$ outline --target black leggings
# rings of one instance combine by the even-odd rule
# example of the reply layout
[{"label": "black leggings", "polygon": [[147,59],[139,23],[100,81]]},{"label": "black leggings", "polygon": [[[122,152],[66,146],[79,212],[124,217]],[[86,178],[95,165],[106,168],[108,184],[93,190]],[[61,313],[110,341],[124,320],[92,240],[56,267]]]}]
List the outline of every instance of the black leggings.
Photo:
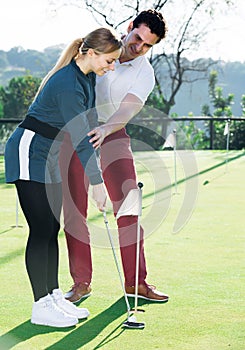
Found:
[{"label": "black leggings", "polygon": [[27,181],[19,180],[15,183],[18,193],[20,204],[26,219],[29,226],[29,235],[26,248],[25,260],[27,272],[31,283],[35,301],[53,291],[51,290],[58,288],[58,262],[59,258],[58,243],[58,234],[60,227],[60,217],[62,201],[62,195],[61,184],[45,184],[32,181]]}]

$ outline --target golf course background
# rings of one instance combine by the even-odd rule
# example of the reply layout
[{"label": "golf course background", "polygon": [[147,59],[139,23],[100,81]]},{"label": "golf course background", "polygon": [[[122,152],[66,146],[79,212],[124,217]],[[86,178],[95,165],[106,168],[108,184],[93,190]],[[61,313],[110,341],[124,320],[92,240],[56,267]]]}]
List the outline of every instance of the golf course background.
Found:
[{"label": "golf course background", "polygon": [[[82,321],[74,328],[61,329],[31,325],[30,321],[32,302],[32,295],[24,264],[24,253],[28,230],[25,220],[16,200],[15,186],[4,184],[4,166],[3,157],[0,158],[0,229],[1,263],[0,267],[1,293],[0,349],[47,350],[103,349],[114,350],[141,350],[145,349],[176,350],[245,350],[245,300],[244,296],[245,244],[245,162],[244,151],[229,151],[228,157],[225,151],[194,151],[198,172],[187,180],[180,160],[174,168],[173,151],[159,151],[157,152],[135,152],[138,180],[144,182],[143,199],[142,222],[146,221],[155,229],[146,236],[145,247],[148,271],[147,282],[170,295],[170,301],[165,304],[138,302],[145,312],[136,314],[137,321],[146,322],[145,330],[133,330],[123,329],[122,324],[127,318],[126,307],[112,253],[108,243],[102,215],[97,210],[91,201],[88,219],[93,230],[97,227],[102,240],[97,242],[96,237],[92,249],[94,270],[91,297],[83,301],[80,305],[89,309],[91,314],[87,320]],[[193,208],[188,209],[190,215],[183,214],[187,219],[181,229],[177,232],[172,231],[184,200],[188,183],[194,179],[199,182]],[[66,292],[72,284],[68,269],[68,261],[64,234],[62,230],[59,237],[60,249],[60,288]],[[160,197],[154,200],[154,179],[153,172],[162,184],[162,191]],[[108,219],[115,239],[115,221],[108,203]],[[164,161],[165,169],[162,168],[162,162],[154,161],[157,156]],[[158,215],[162,205],[163,210],[162,217]],[[152,205],[156,206],[156,210],[150,210]],[[167,176],[172,184],[165,180]],[[132,308],[135,301],[131,300]]]}]

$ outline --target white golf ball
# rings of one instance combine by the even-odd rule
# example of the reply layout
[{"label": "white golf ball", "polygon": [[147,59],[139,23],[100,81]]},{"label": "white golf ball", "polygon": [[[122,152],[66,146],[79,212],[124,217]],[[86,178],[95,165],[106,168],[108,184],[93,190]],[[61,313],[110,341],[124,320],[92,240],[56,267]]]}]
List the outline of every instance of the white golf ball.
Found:
[{"label": "white golf ball", "polygon": [[137,318],[133,315],[129,317],[128,320],[130,322],[137,322],[136,319]]}]

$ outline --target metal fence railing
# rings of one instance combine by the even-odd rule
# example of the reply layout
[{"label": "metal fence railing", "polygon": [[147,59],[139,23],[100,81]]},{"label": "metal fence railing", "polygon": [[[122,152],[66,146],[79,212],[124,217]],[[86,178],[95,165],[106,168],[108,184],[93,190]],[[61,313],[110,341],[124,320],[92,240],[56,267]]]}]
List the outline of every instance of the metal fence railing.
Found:
[{"label": "metal fence railing", "polygon": [[[171,118],[163,117],[165,118],[154,117],[150,119],[146,117],[133,119],[136,124],[143,126],[147,128],[149,125],[149,129],[157,129],[160,125],[164,125],[163,130],[164,128],[165,132],[162,136],[164,138],[168,137],[166,134],[167,130],[166,126],[173,121],[177,125],[180,123],[187,125],[191,122],[195,122],[198,128],[205,131],[207,139],[209,144],[207,148],[210,149],[214,149],[214,144],[216,132],[215,127],[215,122],[223,122],[229,121],[230,126],[234,122],[241,123],[245,123],[245,117],[234,117],[236,116],[228,117],[221,117],[199,116],[194,116],[190,117],[175,117]],[[0,154],[3,154],[6,141],[12,132],[16,127],[22,120],[18,118],[14,119],[0,118]],[[245,140],[245,131],[243,137]],[[245,130],[244,126],[242,130]]]}]

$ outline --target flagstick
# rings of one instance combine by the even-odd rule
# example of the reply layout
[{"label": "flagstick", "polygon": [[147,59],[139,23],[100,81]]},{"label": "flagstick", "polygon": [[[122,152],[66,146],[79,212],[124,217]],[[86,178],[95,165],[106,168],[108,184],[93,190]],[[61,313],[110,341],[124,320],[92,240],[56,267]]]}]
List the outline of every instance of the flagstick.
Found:
[{"label": "flagstick", "polygon": [[16,191],[16,195],[15,208],[15,225],[10,226],[13,227],[17,227],[15,228],[19,227],[18,220],[18,211],[19,213],[18,204],[18,196]]},{"label": "flagstick", "polygon": [[19,204],[18,195],[16,191],[16,204],[15,208],[16,206],[15,211],[15,226],[14,225],[10,227],[16,227],[16,228],[21,227],[23,227],[19,225],[18,216],[19,218]]},{"label": "flagstick", "polygon": [[227,172],[228,163],[228,159],[229,145],[230,132],[229,121],[231,120],[228,120],[227,123],[227,131],[226,146],[226,157],[225,164],[226,162],[225,172]]},{"label": "flagstick", "polygon": [[175,187],[175,194],[177,194],[177,174],[176,159],[176,129],[173,130],[174,142],[174,171]]},{"label": "flagstick", "polygon": [[16,193],[16,227],[18,227],[18,197]]},{"label": "flagstick", "polygon": [[177,175],[176,158],[176,129],[174,129],[172,133],[168,135],[168,136],[163,145],[163,149],[167,147],[169,147],[173,148],[174,152],[174,179],[175,193],[173,194],[177,194]]}]

